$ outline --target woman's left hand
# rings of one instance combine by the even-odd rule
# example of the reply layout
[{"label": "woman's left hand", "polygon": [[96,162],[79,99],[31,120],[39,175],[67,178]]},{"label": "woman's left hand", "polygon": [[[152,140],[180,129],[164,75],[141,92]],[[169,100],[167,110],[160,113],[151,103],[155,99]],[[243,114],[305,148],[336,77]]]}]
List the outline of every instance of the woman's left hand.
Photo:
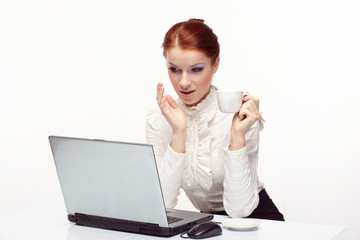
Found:
[{"label": "woman's left hand", "polygon": [[249,92],[244,92],[243,103],[239,111],[240,112],[235,113],[233,118],[231,132],[231,143],[228,150],[239,150],[245,146],[245,135],[253,124],[260,118],[259,107],[259,99],[253,96],[249,95]]}]

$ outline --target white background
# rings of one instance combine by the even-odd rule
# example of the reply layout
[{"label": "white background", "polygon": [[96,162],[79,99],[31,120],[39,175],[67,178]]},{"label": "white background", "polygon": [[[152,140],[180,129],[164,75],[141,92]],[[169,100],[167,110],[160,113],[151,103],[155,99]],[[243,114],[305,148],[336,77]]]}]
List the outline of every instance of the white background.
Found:
[{"label": "white background", "polygon": [[[267,122],[261,134],[259,174],[268,192],[288,221],[341,225],[349,227],[341,239],[360,239],[360,205],[359,168],[360,152],[359,105],[360,58],[359,3],[355,1],[298,0],[294,1],[184,1],[93,1],[89,0],[61,1],[0,1],[0,215],[4,215],[47,202],[57,201],[62,199],[47,137],[51,135],[59,135],[139,142],[145,142],[144,131],[146,112],[155,106],[156,82],[163,81],[168,93],[173,94],[160,47],[165,33],[174,23],[194,17],[203,19],[218,35],[221,46],[221,64],[213,82],[219,87],[243,89],[260,98],[261,110]],[[193,209],[185,196],[181,194],[179,207]]]}]

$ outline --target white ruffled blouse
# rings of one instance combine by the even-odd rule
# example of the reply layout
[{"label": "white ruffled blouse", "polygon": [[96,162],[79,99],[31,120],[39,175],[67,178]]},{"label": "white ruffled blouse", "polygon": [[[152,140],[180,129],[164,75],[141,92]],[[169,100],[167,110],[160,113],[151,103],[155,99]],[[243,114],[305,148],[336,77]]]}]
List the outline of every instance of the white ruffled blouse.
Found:
[{"label": "white ruffled blouse", "polygon": [[172,129],[158,108],[148,113],[146,127],[146,136],[147,142],[153,145],[157,163],[166,208],[175,208],[177,200],[181,187],[195,207],[201,211],[208,212],[226,211],[230,217],[246,217],[258,206],[259,198],[257,193],[263,189],[263,183],[259,181],[257,173],[259,138],[259,133],[263,126],[263,118],[255,122],[245,136],[245,147],[236,151],[229,151],[228,147],[230,143],[231,129],[233,114],[222,113],[217,106],[216,89],[213,85],[207,97],[195,107],[188,107],[178,98],[177,102],[186,114],[188,126],[187,130],[186,149],[185,153],[175,153],[170,146],[172,135]]}]

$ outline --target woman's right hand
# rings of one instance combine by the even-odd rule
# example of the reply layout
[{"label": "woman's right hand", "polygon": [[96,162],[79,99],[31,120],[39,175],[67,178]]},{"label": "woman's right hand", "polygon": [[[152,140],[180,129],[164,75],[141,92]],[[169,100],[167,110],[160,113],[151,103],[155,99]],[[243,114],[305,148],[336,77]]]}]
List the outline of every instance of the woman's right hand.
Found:
[{"label": "woman's right hand", "polygon": [[171,148],[175,151],[181,153],[185,152],[185,146],[187,127],[187,120],[186,116],[184,112],[170,95],[164,95],[164,87],[162,83],[158,83],[157,88],[157,101],[160,108],[162,114],[168,122],[172,128],[173,132],[172,140],[170,144]]}]

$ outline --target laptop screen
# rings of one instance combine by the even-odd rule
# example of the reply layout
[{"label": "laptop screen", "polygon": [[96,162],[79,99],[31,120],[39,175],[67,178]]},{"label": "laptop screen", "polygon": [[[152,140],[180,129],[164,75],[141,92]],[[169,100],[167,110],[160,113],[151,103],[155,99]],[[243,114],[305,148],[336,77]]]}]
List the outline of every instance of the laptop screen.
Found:
[{"label": "laptop screen", "polygon": [[145,144],[139,144],[83,139],[50,136],[49,138],[63,195],[65,202],[68,214],[80,213],[113,218],[158,224],[163,227],[168,227],[165,209],[152,146]]}]

